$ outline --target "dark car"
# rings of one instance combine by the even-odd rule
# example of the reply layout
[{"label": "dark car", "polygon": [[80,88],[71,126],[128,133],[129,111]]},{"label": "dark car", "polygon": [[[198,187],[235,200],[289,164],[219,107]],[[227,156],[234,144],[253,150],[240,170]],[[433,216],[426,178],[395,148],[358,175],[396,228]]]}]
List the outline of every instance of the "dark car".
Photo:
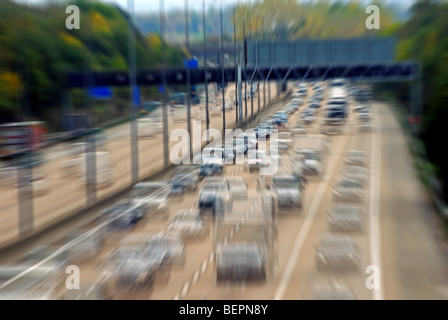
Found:
[{"label": "dark car", "polygon": [[110,221],[109,227],[114,228],[125,228],[134,226],[137,222],[143,218],[146,212],[145,207],[134,204],[132,201],[126,200],[121,200],[111,207],[104,210],[101,214],[102,217]]},{"label": "dark car", "polygon": [[266,281],[266,276],[264,256],[262,250],[257,244],[234,243],[232,244],[228,244],[223,247],[222,251],[219,255],[217,261],[217,284],[219,284],[225,280],[235,280],[239,281],[246,280],[259,280]]},{"label": "dark car", "polygon": [[207,176],[211,176],[217,174],[221,174],[223,170],[222,166],[221,164],[213,163],[204,163],[206,164],[201,164],[198,175],[199,175],[199,178],[203,178]]},{"label": "dark car", "polygon": [[200,216],[205,218],[206,213],[211,213],[214,220],[219,217],[224,215],[225,211],[225,202],[223,198],[219,194],[211,193],[207,193],[201,195],[198,202],[198,206],[200,211]]}]

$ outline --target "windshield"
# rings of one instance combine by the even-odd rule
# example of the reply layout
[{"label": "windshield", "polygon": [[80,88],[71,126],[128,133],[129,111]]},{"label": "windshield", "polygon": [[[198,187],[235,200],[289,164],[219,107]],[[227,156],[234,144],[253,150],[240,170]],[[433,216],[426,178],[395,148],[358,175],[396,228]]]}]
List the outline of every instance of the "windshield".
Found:
[{"label": "windshield", "polygon": [[260,259],[260,255],[255,251],[225,251],[227,252],[223,252],[222,257],[223,260],[228,261],[245,261],[250,262],[248,261],[258,262]]},{"label": "windshield", "polygon": [[305,160],[319,160],[317,154],[312,152],[305,152],[307,153],[302,153],[304,161]]},{"label": "windshield", "polygon": [[287,177],[283,178],[274,178],[273,181],[275,186],[280,187],[292,187],[298,184],[298,180],[296,178],[292,178]]},{"label": "windshield", "polygon": [[360,185],[357,181],[353,180],[341,180],[339,184],[339,186],[346,188],[359,188],[360,186]]},{"label": "windshield", "polygon": [[227,189],[226,185],[222,184],[210,183],[204,186],[203,190],[208,191],[225,191]]}]

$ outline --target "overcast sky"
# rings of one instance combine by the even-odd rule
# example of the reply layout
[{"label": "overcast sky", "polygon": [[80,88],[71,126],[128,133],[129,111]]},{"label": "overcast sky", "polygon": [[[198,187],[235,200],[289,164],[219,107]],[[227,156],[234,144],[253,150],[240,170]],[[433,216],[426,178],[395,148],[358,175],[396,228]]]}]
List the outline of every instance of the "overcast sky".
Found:
[{"label": "overcast sky", "polygon": [[[160,0],[134,0],[135,8],[136,13],[141,13],[159,11],[159,6]],[[213,6],[219,6],[220,1],[222,1],[223,5],[228,4],[239,2],[251,2],[255,0],[207,0],[206,0],[206,7]],[[166,10],[178,8],[184,8],[185,0],[164,0]],[[189,7],[195,9],[202,10],[202,6],[203,0],[188,0]],[[63,0],[13,0],[17,2],[33,4],[47,2],[57,2]],[[128,0],[100,0],[102,1],[115,3],[126,9],[127,7]],[[391,3],[395,3],[399,2],[406,6],[410,5],[415,0],[386,0],[386,2]],[[366,4],[370,2],[369,0],[365,0]]]}]

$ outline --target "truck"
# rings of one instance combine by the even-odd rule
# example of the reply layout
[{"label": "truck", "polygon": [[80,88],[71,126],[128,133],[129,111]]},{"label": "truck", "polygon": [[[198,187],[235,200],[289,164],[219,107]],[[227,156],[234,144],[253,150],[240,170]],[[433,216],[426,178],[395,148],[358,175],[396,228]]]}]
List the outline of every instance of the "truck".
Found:
[{"label": "truck", "polygon": [[308,134],[310,135],[305,135],[294,137],[294,154],[293,163],[301,162],[302,166],[303,174],[307,176],[314,175],[319,176],[323,173],[324,169],[323,163],[325,159],[328,152],[330,143],[326,135],[320,134]]},{"label": "truck", "polygon": [[238,205],[234,207],[231,214],[227,214],[214,225],[214,231],[215,263],[217,284],[219,285],[226,281],[248,281],[252,280],[257,281],[266,282],[268,277],[272,275],[277,258],[276,254],[277,250],[277,233],[274,207],[270,206],[263,206],[270,197],[253,196],[244,200],[238,201]]},{"label": "truck", "polygon": [[0,157],[7,160],[12,159],[16,159],[23,155],[27,155],[38,152],[45,146],[47,134],[47,130],[45,122],[39,121],[29,121],[25,122],[17,122],[7,123],[0,125]]}]

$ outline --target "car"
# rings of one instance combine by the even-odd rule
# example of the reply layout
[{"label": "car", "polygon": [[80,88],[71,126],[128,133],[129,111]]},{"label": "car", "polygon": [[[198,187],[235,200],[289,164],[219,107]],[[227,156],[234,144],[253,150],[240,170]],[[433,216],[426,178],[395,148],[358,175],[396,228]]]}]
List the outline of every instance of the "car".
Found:
[{"label": "car", "polygon": [[347,165],[349,166],[345,166],[342,172],[342,176],[349,179],[353,179],[358,181],[361,185],[362,187],[366,187],[367,183],[368,183],[369,173],[367,169],[361,166],[351,165]]},{"label": "car", "polygon": [[373,125],[370,119],[362,119],[364,120],[360,120],[358,124],[358,128],[360,132],[371,132],[373,129]]},{"label": "car", "polygon": [[208,162],[206,158],[203,163],[200,165],[198,174],[199,178],[203,178],[209,176],[211,176],[217,174],[222,174],[224,170],[222,164],[209,161]]},{"label": "car", "polygon": [[356,165],[366,167],[367,165],[367,157],[365,152],[358,150],[349,150],[345,153],[344,160],[345,164],[348,165]]},{"label": "car", "polygon": [[109,222],[108,226],[113,229],[129,228],[132,227],[144,217],[146,213],[146,208],[141,204],[136,204],[134,201],[125,199],[126,200],[121,200],[112,206],[100,212],[100,216],[105,220]]},{"label": "car", "polygon": [[217,284],[221,284],[224,280],[232,281],[236,281],[259,280],[266,281],[266,267],[264,253],[258,244],[254,243],[240,243],[236,242],[224,245],[217,256],[216,262]]},{"label": "car", "polygon": [[141,249],[143,254],[152,254],[156,252],[165,252],[168,256],[168,263],[174,266],[184,266],[186,261],[185,246],[181,234],[174,232],[167,231],[163,231],[149,236],[149,240],[145,243]]},{"label": "car", "polygon": [[277,198],[277,202],[279,207],[290,207],[302,209],[303,206],[302,191],[303,190],[301,181],[298,177],[292,174],[284,173],[276,173],[272,178],[270,189],[276,194]]},{"label": "car", "polygon": [[310,109],[303,110],[300,116],[302,122],[308,125],[313,123],[315,120],[315,113],[314,111]]},{"label": "car", "polygon": [[284,152],[288,151],[291,147],[293,142],[291,133],[283,131],[278,133],[278,135],[276,139],[271,141],[270,146],[271,149],[276,147],[278,151],[283,152]]},{"label": "car", "polygon": [[232,196],[230,192],[228,183],[226,179],[222,179],[221,181],[211,181],[209,180],[204,182],[199,194],[198,206],[201,211],[201,215],[205,210],[211,210],[214,217],[224,214],[227,210],[231,210],[233,203]]},{"label": "car", "polygon": [[259,169],[269,167],[270,163],[269,158],[265,151],[261,150],[256,150],[254,157],[250,152],[246,165],[250,173]]},{"label": "car", "polygon": [[257,139],[266,139],[270,137],[272,127],[270,126],[272,125],[259,125],[254,129]]},{"label": "car", "polygon": [[322,164],[322,160],[321,158],[322,152],[318,152],[318,150],[310,148],[311,149],[303,148],[297,148],[295,152],[294,158],[301,161],[303,165],[303,173],[308,176],[318,176],[323,172]]},{"label": "car", "polygon": [[318,245],[315,248],[315,260],[318,271],[327,269],[334,270],[357,270],[360,266],[361,256],[357,245],[349,235],[325,233],[321,235]]},{"label": "car", "polygon": [[216,193],[209,192],[207,193],[201,194],[198,203],[198,207],[200,211],[201,216],[205,218],[207,213],[211,213],[212,217],[214,221],[218,219],[222,218],[226,211],[226,205],[225,201],[223,197]]},{"label": "car", "polygon": [[333,189],[333,202],[346,202],[361,203],[363,199],[363,188],[359,181],[353,179],[341,178],[337,182]]},{"label": "car", "polygon": [[357,117],[359,121],[368,121],[372,119],[372,117],[371,112],[367,109],[362,109],[358,111]]},{"label": "car", "polygon": [[200,214],[200,210],[193,209],[191,210],[181,210],[176,213],[168,228],[169,233],[173,231],[181,235],[183,240],[202,238],[205,238],[208,232],[206,227],[205,220]]},{"label": "car", "polygon": [[320,109],[321,107],[322,106],[318,103],[313,102],[309,104],[308,108],[313,109]]},{"label": "car", "polygon": [[229,177],[227,179],[232,199],[247,199],[248,196],[247,185],[243,179],[242,177]]},{"label": "car", "polygon": [[343,203],[339,204],[333,204],[329,211],[327,213],[328,222],[330,230],[347,231],[358,231],[362,229],[363,225],[364,213],[361,208],[357,205],[348,203]]},{"label": "car", "polygon": [[128,292],[132,290],[147,290],[153,287],[159,274],[167,267],[168,262],[167,254],[162,251],[157,251],[150,254],[146,253],[142,254],[138,252],[133,253],[128,257],[119,261],[111,273],[115,284],[114,290],[116,294],[123,291]]},{"label": "car", "polygon": [[303,124],[299,123],[297,124],[295,124],[291,129],[291,133],[292,131],[293,136],[303,135],[306,134],[307,130],[307,126]]},{"label": "car", "polygon": [[174,172],[173,177],[171,181],[171,187],[177,188],[181,188],[182,191],[187,190],[195,191],[197,188],[198,180],[198,176],[199,166],[195,165],[181,165],[177,166]]},{"label": "car", "polygon": [[147,213],[151,216],[158,216],[164,218],[168,218],[168,208],[169,204],[168,199],[169,198],[170,186],[169,182],[165,181],[148,181],[144,182],[140,182],[134,185],[131,190],[131,198],[134,204],[141,205],[145,208]]}]

